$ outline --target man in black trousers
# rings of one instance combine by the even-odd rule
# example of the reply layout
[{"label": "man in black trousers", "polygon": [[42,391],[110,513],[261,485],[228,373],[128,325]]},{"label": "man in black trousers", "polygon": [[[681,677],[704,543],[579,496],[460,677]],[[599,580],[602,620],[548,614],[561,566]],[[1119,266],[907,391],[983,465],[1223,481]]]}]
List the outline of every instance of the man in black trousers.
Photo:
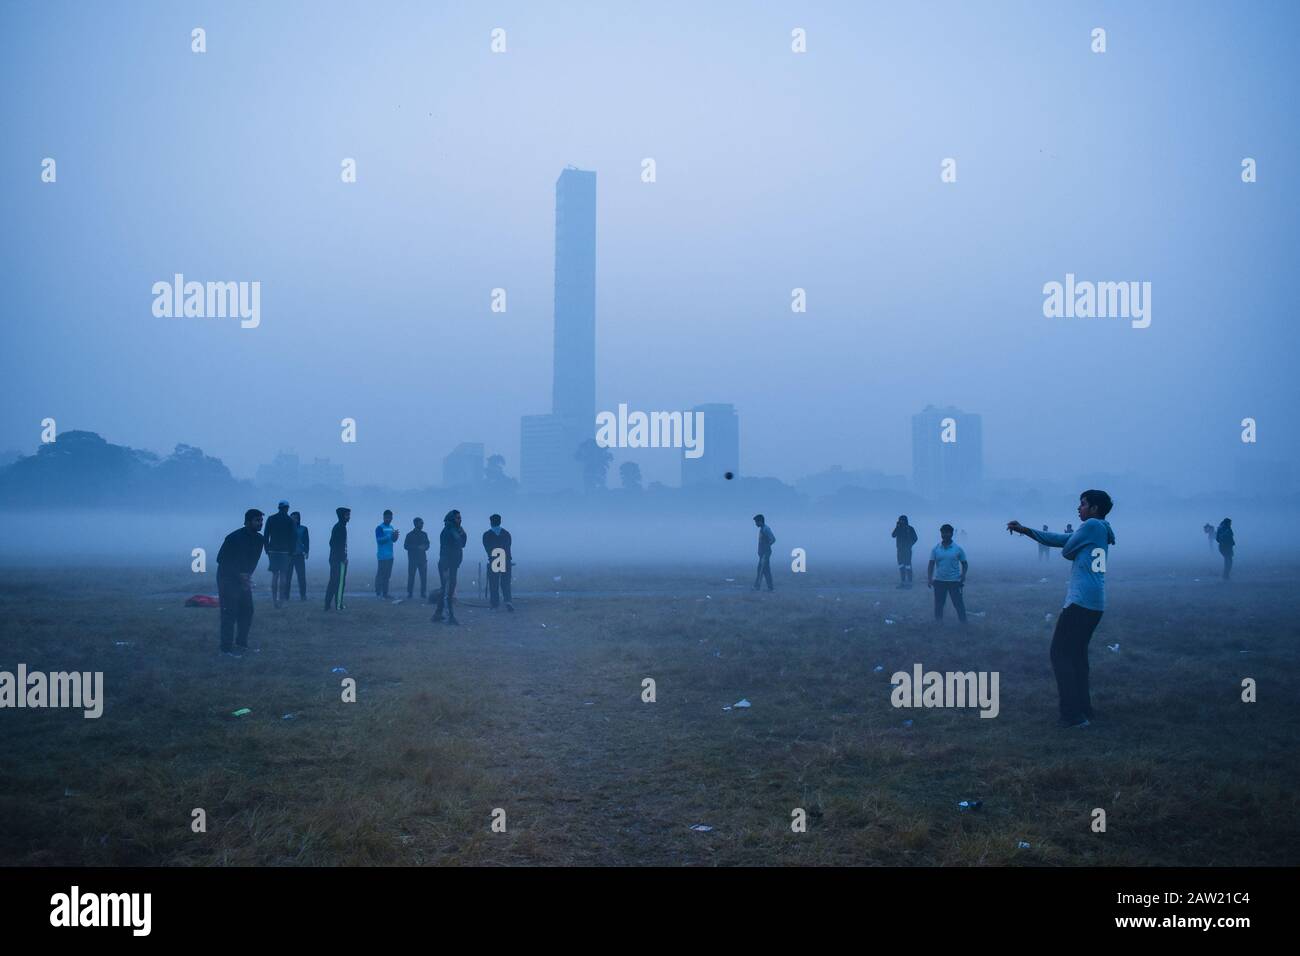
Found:
[{"label": "man in black trousers", "polygon": [[222,654],[233,657],[241,657],[246,648],[253,615],[251,580],[264,548],[265,541],[261,532],[264,513],[257,509],[249,509],[244,516],[244,526],[226,536],[217,555],[217,579],[220,608],[220,645]]},{"label": "man in black trousers", "polygon": [[461,527],[462,518],[459,511],[451,510],[444,518],[444,527],[440,535],[440,550],[438,566],[441,587],[432,621],[437,622],[443,619],[444,604],[447,612],[447,623],[451,625],[459,624],[454,615],[453,600],[456,588],[458,569],[462,561],[464,548],[468,537]]},{"label": "man in black trousers", "polygon": [[287,603],[289,596],[292,556],[297,540],[296,527],[289,513],[289,503],[286,499],[278,502],[278,511],[266,521],[265,532],[265,548],[272,577],[272,595],[274,608],[280,608],[282,601]]},{"label": "man in black trousers", "polygon": [[427,595],[427,553],[430,547],[428,535],[423,529],[424,523],[422,518],[416,517],[413,522],[414,529],[406,534],[404,545],[408,558],[408,600],[413,597],[415,577],[418,571],[420,582],[420,595],[422,599]]},{"label": "man in black trousers", "polygon": [[296,510],[289,515],[294,522],[296,534],[295,546],[291,556],[291,565],[289,579],[289,589],[292,585],[293,575],[297,575],[301,601],[306,601],[305,565],[309,555],[310,544],[309,531],[307,527],[301,523],[301,514]]},{"label": "man in black trousers", "polygon": [[482,535],[482,542],[488,557],[488,570],[487,575],[490,597],[490,608],[496,610],[499,606],[503,595],[506,609],[513,613],[511,589],[512,545],[511,534],[500,525],[502,520],[500,514],[492,514],[490,518],[490,528]]},{"label": "man in black trousers", "polygon": [[329,582],[326,590],[324,607],[326,611],[333,609],[342,610],[346,608],[343,602],[344,591],[346,580],[348,552],[347,547],[347,524],[350,519],[350,509],[340,506],[336,511],[337,521],[332,530],[329,542]]}]

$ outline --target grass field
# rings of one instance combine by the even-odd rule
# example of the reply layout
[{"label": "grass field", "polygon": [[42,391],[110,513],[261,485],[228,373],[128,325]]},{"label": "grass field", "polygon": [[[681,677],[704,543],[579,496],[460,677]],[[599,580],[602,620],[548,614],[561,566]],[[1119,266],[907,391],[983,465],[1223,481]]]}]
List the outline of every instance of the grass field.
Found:
[{"label": "grass field", "polygon": [[[1111,606],[1091,646],[1095,723],[1085,730],[1059,731],[1047,646],[1064,591],[1064,562],[977,568],[966,591],[971,623],[933,622],[926,587],[898,592],[888,565],[813,576],[779,573],[775,595],[748,591],[747,567],[624,570],[518,580],[515,615],[462,604],[460,628],[431,624],[425,604],[383,604],[358,592],[343,615],[322,612],[319,579],[309,602],[274,611],[260,570],[250,656],[235,661],[217,654],[217,611],[182,607],[195,576],[157,570],[5,572],[0,669],[104,671],[106,707],[97,721],[76,710],[0,710],[0,862],[12,865],[734,864],[1293,865],[1300,859],[1300,721],[1294,567],[1222,584],[1209,554],[1201,565],[1129,568],[1111,580]],[[1000,671],[1000,716],[982,720],[974,710],[895,710],[888,676],[919,662],[930,669]],[[358,702],[342,703],[338,665],[357,681]],[[1259,703],[1240,702],[1242,678],[1257,680]],[[1107,810],[1107,833],[1090,831],[1092,808]],[[791,810],[808,811],[807,833],[791,832]],[[191,832],[191,809],[207,811],[207,833]],[[492,809],[505,810],[507,832],[490,831]],[[657,702],[640,700],[645,677],[656,681]],[[464,601],[475,602],[472,571],[461,580]],[[958,812],[957,800],[982,799],[979,812]],[[723,711],[745,697],[752,709]]]}]

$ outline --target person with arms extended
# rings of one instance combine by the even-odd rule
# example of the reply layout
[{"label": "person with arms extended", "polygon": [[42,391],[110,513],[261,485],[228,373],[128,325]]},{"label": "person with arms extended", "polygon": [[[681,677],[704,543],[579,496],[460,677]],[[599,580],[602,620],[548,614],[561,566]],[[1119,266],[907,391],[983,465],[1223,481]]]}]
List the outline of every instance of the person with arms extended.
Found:
[{"label": "person with arms extended", "polygon": [[936,620],[942,620],[946,599],[950,598],[961,624],[967,621],[962,591],[968,570],[967,556],[963,548],[953,542],[954,527],[946,523],[940,527],[941,542],[933,548],[927,569],[927,586],[934,589],[934,612]]},{"label": "person with arms extended", "polygon": [[1042,532],[1026,527],[1014,520],[1007,524],[1008,531],[1025,535],[1051,548],[1061,548],[1063,557],[1072,562],[1070,582],[1062,611],[1057,619],[1051,645],[1050,657],[1058,686],[1059,702],[1059,726],[1064,728],[1087,727],[1094,718],[1090,695],[1088,651],[1089,643],[1105,611],[1105,574],[1109,546],[1115,543],[1114,533],[1106,519],[1114,504],[1106,491],[1091,489],[1081,493],[1078,510],[1081,527],[1070,534]]},{"label": "person with arms extended", "polygon": [[244,516],[244,525],[226,536],[217,555],[217,577],[220,611],[220,647],[222,654],[239,658],[247,647],[253,614],[252,577],[264,549],[265,540],[262,534],[263,512],[257,509],[248,509]]}]

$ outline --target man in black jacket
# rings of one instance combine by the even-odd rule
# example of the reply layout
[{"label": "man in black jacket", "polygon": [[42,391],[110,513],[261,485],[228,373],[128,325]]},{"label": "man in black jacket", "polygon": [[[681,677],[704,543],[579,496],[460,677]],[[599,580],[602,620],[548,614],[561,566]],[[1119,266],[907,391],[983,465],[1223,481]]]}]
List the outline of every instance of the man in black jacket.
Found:
[{"label": "man in black jacket", "polygon": [[513,612],[511,589],[512,541],[510,533],[501,526],[501,516],[493,513],[490,517],[490,529],[483,534],[482,542],[488,557],[487,579],[489,586],[491,609],[498,609],[503,595],[506,609]]},{"label": "man in black jacket", "polygon": [[296,542],[296,527],[289,513],[289,501],[281,500],[278,504],[278,511],[266,521],[265,534],[265,547],[272,579],[271,587],[274,607],[279,609],[282,601],[288,602],[291,570],[291,560]]},{"label": "man in black jacket", "polygon": [[447,624],[457,624],[452,604],[456,587],[458,569],[461,563],[468,535],[461,528],[461,513],[452,509],[444,518],[444,527],[440,535],[440,550],[438,566],[441,587],[432,621],[442,621],[444,604],[447,611]]},{"label": "man in black jacket", "polygon": [[265,542],[262,534],[263,512],[255,508],[245,512],[243,527],[228,534],[222,544],[217,557],[217,579],[220,608],[220,644],[222,654],[234,657],[242,657],[241,651],[246,649],[253,613],[251,578],[261,557]]},{"label": "man in black jacket", "polygon": [[430,547],[428,535],[423,529],[424,523],[422,518],[416,517],[413,522],[415,528],[406,535],[404,546],[408,557],[408,600],[413,597],[414,581],[417,571],[420,579],[420,593],[422,600],[427,595],[427,553]]},{"label": "man in black jacket", "polygon": [[900,575],[899,589],[910,589],[913,581],[912,560],[913,548],[919,538],[916,531],[909,523],[907,515],[900,515],[891,536],[896,540],[896,557]]},{"label": "man in black jacket", "polygon": [[338,520],[332,530],[329,543],[329,555],[328,559],[330,572],[325,598],[325,610],[336,609],[346,609],[343,600],[347,568],[347,524],[350,519],[350,508],[340,507],[335,509]]}]

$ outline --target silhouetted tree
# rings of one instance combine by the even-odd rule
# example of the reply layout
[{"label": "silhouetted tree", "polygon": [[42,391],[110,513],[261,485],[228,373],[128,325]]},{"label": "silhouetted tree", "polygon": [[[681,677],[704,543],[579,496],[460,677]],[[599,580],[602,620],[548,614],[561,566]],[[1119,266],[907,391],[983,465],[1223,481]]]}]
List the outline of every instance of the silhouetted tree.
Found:
[{"label": "silhouetted tree", "polygon": [[589,438],[579,445],[574,457],[582,463],[584,489],[589,492],[606,489],[607,471],[613,460],[612,453],[597,444],[594,438]]},{"label": "silhouetted tree", "polygon": [[627,491],[639,493],[642,489],[642,475],[638,463],[631,461],[626,461],[620,465],[619,472],[622,488]]}]

